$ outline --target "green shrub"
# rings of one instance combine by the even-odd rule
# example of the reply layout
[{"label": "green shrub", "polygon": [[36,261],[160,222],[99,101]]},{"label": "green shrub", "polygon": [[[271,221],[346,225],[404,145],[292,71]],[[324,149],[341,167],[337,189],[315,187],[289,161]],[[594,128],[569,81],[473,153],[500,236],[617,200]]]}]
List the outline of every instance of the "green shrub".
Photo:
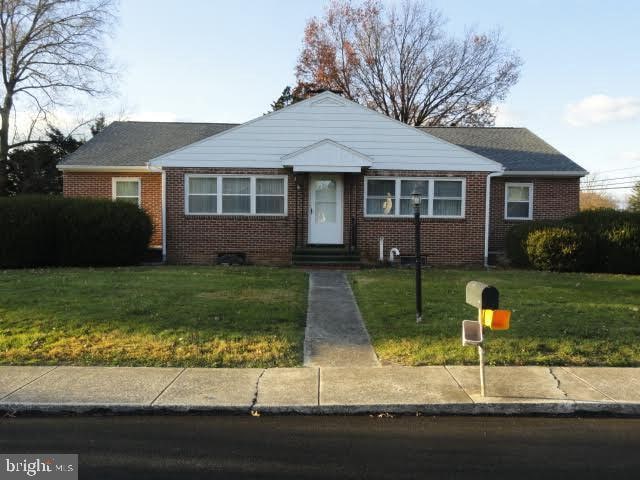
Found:
[{"label": "green shrub", "polygon": [[135,264],[140,262],[146,251],[152,230],[152,224],[147,214],[135,205],[96,199],[78,199],[49,196],[19,197],[0,199],[0,267],[9,268],[47,266],[98,266]]},{"label": "green shrub", "polygon": [[[601,209],[581,212],[564,220],[554,221],[537,221],[524,223],[511,228],[506,234],[506,252],[513,266],[540,268],[556,270],[566,270],[575,269],[581,271],[617,273],[640,273],[640,213],[607,209]],[[564,253],[553,254],[545,249],[552,247],[547,242],[560,242],[559,234],[544,242],[538,234],[529,249],[529,240],[532,234],[552,228],[565,228],[577,234],[583,247],[579,256],[574,261],[564,257]],[[559,263],[553,265],[549,264],[556,259]],[[570,243],[569,237],[565,235],[564,240]]]},{"label": "green shrub", "polygon": [[526,249],[531,265],[540,270],[565,271],[579,271],[584,269],[588,262],[590,251],[588,244],[588,235],[571,225],[550,227],[532,231],[527,235]]},{"label": "green shrub", "polygon": [[530,222],[524,222],[513,226],[506,232],[505,241],[505,252],[512,266],[527,268],[532,266],[527,251],[526,245],[529,234],[535,231],[554,226],[558,223],[550,221],[534,221]]},{"label": "green shrub", "polygon": [[147,249],[152,230],[152,224],[147,214],[134,204],[115,202],[107,200],[83,200],[67,202],[61,210],[56,235],[57,248],[59,265],[80,266],[131,265],[140,262]]},{"label": "green shrub", "polygon": [[9,268],[56,265],[55,233],[56,229],[56,217],[61,205],[64,200],[60,197],[52,196],[24,196],[9,198],[0,198],[0,267]]}]

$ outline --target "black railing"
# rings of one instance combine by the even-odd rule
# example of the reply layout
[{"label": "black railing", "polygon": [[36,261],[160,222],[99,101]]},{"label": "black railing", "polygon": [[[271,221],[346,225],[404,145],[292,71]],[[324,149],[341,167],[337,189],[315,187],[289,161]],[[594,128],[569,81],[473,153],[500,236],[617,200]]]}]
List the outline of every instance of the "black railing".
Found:
[{"label": "black railing", "polygon": [[351,231],[349,247],[349,251],[352,252],[357,249],[357,220],[355,216],[351,218]]}]

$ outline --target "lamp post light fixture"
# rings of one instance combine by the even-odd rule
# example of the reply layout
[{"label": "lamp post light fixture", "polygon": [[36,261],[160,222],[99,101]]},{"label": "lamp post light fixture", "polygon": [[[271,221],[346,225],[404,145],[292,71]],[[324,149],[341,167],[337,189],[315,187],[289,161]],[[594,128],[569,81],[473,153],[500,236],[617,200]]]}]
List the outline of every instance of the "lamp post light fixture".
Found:
[{"label": "lamp post light fixture", "polygon": [[416,322],[418,323],[422,322],[422,299],[421,276],[421,245],[420,222],[420,212],[422,200],[422,196],[420,192],[414,189],[414,190],[411,194],[411,200],[414,208],[415,230],[415,264],[416,286]]}]

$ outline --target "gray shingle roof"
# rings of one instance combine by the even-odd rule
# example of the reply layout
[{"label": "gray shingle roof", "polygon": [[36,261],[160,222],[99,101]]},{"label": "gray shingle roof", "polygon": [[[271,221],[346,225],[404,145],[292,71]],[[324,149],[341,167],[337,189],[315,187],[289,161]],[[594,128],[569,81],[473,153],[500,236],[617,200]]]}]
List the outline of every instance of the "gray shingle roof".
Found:
[{"label": "gray shingle roof", "polygon": [[235,126],[235,124],[211,123],[148,122],[123,122],[117,121],[112,123],[100,133],[64,159],[61,165],[104,166],[143,166],[151,159],[163,154],[182,147],[221,132]]},{"label": "gray shingle roof", "polygon": [[543,171],[584,173],[584,169],[527,129],[523,128],[477,127],[419,127],[423,131],[500,163],[504,166],[506,171]]},{"label": "gray shingle roof", "polygon": [[[217,123],[149,122],[126,121],[128,122],[114,122],[62,161],[60,165],[71,166],[143,166],[151,159],[234,127],[237,124]],[[418,127],[423,131],[503,164],[507,171],[534,171],[575,172],[579,174],[585,172],[582,168],[525,128],[435,127]]]}]

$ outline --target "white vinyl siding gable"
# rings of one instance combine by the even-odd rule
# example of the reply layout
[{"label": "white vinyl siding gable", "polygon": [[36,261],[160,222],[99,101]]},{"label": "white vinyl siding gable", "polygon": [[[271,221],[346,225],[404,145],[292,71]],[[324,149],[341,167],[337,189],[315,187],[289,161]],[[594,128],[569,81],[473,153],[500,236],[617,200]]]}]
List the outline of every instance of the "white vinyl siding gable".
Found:
[{"label": "white vinyl siding gable", "polygon": [[506,220],[531,220],[533,217],[533,183],[517,183],[509,182],[505,184],[505,199],[504,212]]},{"label": "white vinyl siding gable", "polygon": [[185,210],[185,215],[278,216],[287,216],[287,175],[226,175],[204,174],[186,174],[184,178]]},{"label": "white vinyl siding gable", "polygon": [[[344,151],[348,151],[358,158],[370,159],[372,169],[380,169],[468,171],[501,171],[503,166],[493,161],[354,103],[339,96],[327,92],[264,116],[151,160],[151,165],[162,166],[238,168],[281,168],[289,161],[287,157],[299,152],[301,163],[311,162],[315,164],[316,155],[306,159],[304,149],[316,146],[319,151],[333,143]],[[333,155],[324,158],[325,165],[313,165],[330,171],[334,161],[340,164],[340,159]]]},{"label": "white vinyl siding gable", "polygon": [[418,177],[387,177],[369,176],[364,178],[364,199],[365,217],[389,218],[394,217],[410,217],[414,215],[411,200],[411,194],[415,189],[421,193],[423,197],[421,205],[421,217],[463,219],[465,214],[466,178],[446,178],[436,177],[432,178]]}]

